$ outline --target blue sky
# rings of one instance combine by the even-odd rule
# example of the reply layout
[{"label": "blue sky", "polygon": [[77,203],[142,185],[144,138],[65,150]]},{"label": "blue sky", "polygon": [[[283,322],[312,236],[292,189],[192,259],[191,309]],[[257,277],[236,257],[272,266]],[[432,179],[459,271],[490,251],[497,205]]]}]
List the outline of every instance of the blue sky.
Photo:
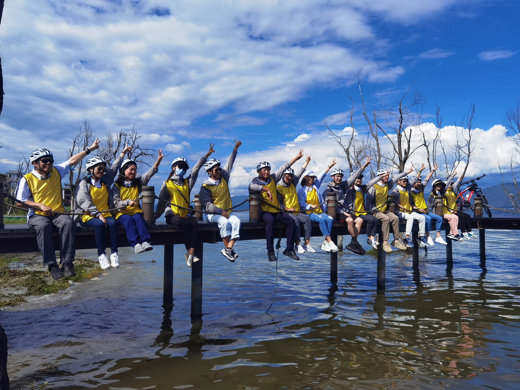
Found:
[{"label": "blue sky", "polygon": [[[63,158],[73,138],[86,119],[100,138],[121,129],[136,128],[143,136],[143,147],[162,148],[167,158],[152,184],[159,186],[175,156],[182,155],[194,162],[215,142],[216,158],[225,159],[237,138],[243,142],[231,182],[233,191],[243,194],[258,161],[269,160],[275,167],[290,158],[301,148],[313,158],[310,168],[319,171],[333,158],[345,169],[340,148],[327,134],[326,125],[339,132],[347,127],[352,98],[359,105],[358,83],[360,79],[368,109],[393,108],[406,91],[423,95],[422,121],[426,127],[435,121],[435,108],[439,105],[448,143],[457,138],[471,104],[475,105],[476,150],[469,174],[494,173],[518,154],[505,128],[505,114],[519,103],[519,28],[516,20],[520,7],[515,1],[445,0],[426,2],[403,0],[292,1],[204,0],[197,1],[139,0],[38,1],[20,0],[6,2],[0,32],[5,97],[0,123],[0,173],[15,168],[21,156],[28,156],[33,148],[44,145]],[[356,131],[362,134],[365,126],[356,105]],[[419,165],[421,155],[413,160]]]}]

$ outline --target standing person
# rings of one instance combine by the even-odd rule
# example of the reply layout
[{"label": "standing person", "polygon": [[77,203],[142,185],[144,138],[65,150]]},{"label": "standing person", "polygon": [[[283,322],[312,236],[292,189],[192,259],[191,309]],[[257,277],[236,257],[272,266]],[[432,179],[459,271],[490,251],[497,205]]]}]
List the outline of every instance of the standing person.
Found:
[{"label": "standing person", "polygon": [[[292,168],[287,168],[284,172],[282,180],[279,181],[276,187],[282,207],[287,214],[295,220],[294,238],[295,244],[297,248],[297,252],[301,254],[307,252],[314,253],[315,249],[311,246],[310,241],[312,230],[311,221],[309,215],[304,212],[301,212],[298,199],[298,195],[296,189],[296,184],[307,167],[312,157],[308,156],[302,166],[297,172]],[[304,235],[303,233],[304,243],[302,246],[300,238],[301,236],[300,224],[303,224]]]},{"label": "standing person", "polygon": [[426,177],[423,182],[420,176],[425,167],[423,163],[421,167],[411,184],[410,195],[412,196],[414,204],[414,210],[424,215],[426,220],[426,231],[427,241],[430,246],[434,245],[434,241],[431,237],[430,234],[432,227],[432,220],[435,224],[436,235],[435,242],[445,245],[447,244],[441,234],[443,218],[430,211],[425,199],[424,192],[425,186],[432,176],[434,172],[438,169],[438,165],[436,164],[431,172]]},{"label": "standing person", "polygon": [[[98,148],[100,140],[96,138],[92,145],[58,165],[54,165],[53,153],[47,148],[39,148],[33,151],[30,157],[30,162],[33,166],[33,171],[23,176],[19,183],[16,194],[18,206],[25,206],[29,208],[27,216],[28,220],[28,225],[36,231],[38,248],[43,253],[43,265],[47,267],[53,279],[57,280],[64,276],[76,276],[73,263],[75,255],[75,222],[70,216],[64,214],[66,211],[63,205],[62,188],[62,178],[69,173],[70,169],[77,164],[90,153]],[[60,251],[60,261],[63,268],[58,267],[52,236],[53,226],[58,227],[61,240]]]},{"label": "standing person", "polygon": [[430,207],[435,207],[435,197],[442,197],[443,201],[443,218],[447,220],[450,228],[446,237],[454,241],[459,241],[463,239],[458,233],[458,226],[459,218],[456,214],[456,196],[455,198],[450,194],[446,195],[446,183],[439,179],[433,180],[432,187],[433,185],[432,191],[429,197],[429,201]]},{"label": "standing person", "polygon": [[353,210],[348,208],[347,203],[347,198],[349,190],[359,176],[362,176],[363,171],[370,163],[370,159],[367,159],[364,165],[351,175],[347,180],[343,180],[344,174],[342,169],[338,168],[331,169],[331,179],[323,193],[323,198],[326,198],[326,194],[333,191],[336,195],[336,216],[339,221],[347,224],[347,228],[351,236],[351,243],[345,247],[353,252],[361,255],[365,255],[365,251],[362,247],[357,238],[360,232],[363,223],[363,219],[357,216],[352,212]]},{"label": "standing person", "polygon": [[[86,161],[86,167],[88,175],[81,180],[77,189],[76,194],[77,211],[87,213],[80,217],[80,224],[86,226],[90,226],[94,227],[98,255],[98,259],[101,269],[106,269],[111,266],[115,268],[119,267],[118,244],[118,226],[110,210],[113,206],[113,202],[110,194],[110,188],[113,183],[114,179],[124,157],[131,149],[131,147],[125,147],[109,169],[107,169],[107,163],[100,156],[93,156]],[[110,235],[110,243],[111,253],[109,261],[106,255],[106,244],[105,240],[107,228]]]},{"label": "standing person", "polygon": [[196,218],[188,213],[189,209],[191,191],[197,180],[199,171],[208,158],[214,151],[214,145],[210,144],[209,150],[195,165],[188,176],[184,177],[189,167],[187,160],[183,157],[178,157],[174,159],[171,165],[171,171],[168,178],[163,184],[159,194],[159,201],[156,208],[154,218],[158,219],[166,209],[165,218],[167,224],[179,227],[181,229],[184,243],[187,250],[185,257],[187,265],[191,267],[193,263],[199,261],[199,258],[195,256],[195,245],[198,239],[198,223]]},{"label": "standing person", "polygon": [[398,209],[397,214],[398,216],[406,221],[404,244],[409,248],[413,248],[414,244],[410,236],[411,236],[414,220],[418,221],[418,225],[419,229],[417,242],[420,247],[427,247],[428,245],[426,238],[425,228],[426,226],[426,220],[424,215],[415,211],[415,205],[410,194],[410,186],[408,177],[404,176],[397,180],[397,186],[390,193],[395,197],[395,201]]},{"label": "standing person", "polygon": [[204,168],[209,176],[202,185],[199,195],[201,203],[207,213],[207,220],[210,222],[217,222],[224,247],[221,251],[222,255],[232,262],[234,262],[238,256],[234,249],[234,243],[239,239],[240,219],[234,215],[231,215],[232,203],[228,185],[231,171],[238,152],[241,142],[235,140],[235,145],[223,170],[221,167],[220,161],[212,158],[204,163]]},{"label": "standing person", "polygon": [[[399,230],[399,217],[393,213],[388,208],[388,196],[389,192],[394,186],[394,180],[390,179],[390,175],[388,169],[379,169],[377,173],[377,181],[369,190],[367,194],[367,203],[375,218],[376,218],[381,222],[381,226],[383,237],[383,250],[388,253],[392,252],[392,249],[389,243],[390,225],[392,226],[395,247],[401,250],[406,250],[406,246],[401,242],[402,236]],[[408,172],[402,172],[395,177],[395,181],[413,171],[411,170]]]},{"label": "standing person", "polygon": [[127,238],[130,246],[132,246],[137,254],[154,249],[150,243],[151,237],[149,233],[143,216],[143,212],[140,206],[139,199],[142,187],[147,185],[149,181],[158,171],[159,166],[164,156],[159,148],[157,158],[153,166],[142,176],[137,176],[137,164],[134,160],[128,159],[124,160],[120,169],[119,176],[111,189],[115,208],[120,209],[115,216],[116,221],[125,228]]},{"label": "standing person", "polygon": [[258,176],[252,180],[249,186],[249,193],[260,193],[260,206],[262,211],[261,217],[265,224],[266,239],[268,256],[268,261],[276,261],[277,259],[274,250],[274,223],[281,222],[286,228],[287,246],[283,254],[295,260],[300,260],[294,250],[294,237],[295,221],[287,213],[282,210],[277,194],[276,186],[278,181],[282,179],[284,172],[303,156],[303,152],[301,149],[298,154],[290,161],[282,165],[275,173],[271,173],[271,166],[269,162],[263,161],[257,165],[257,170]]},{"label": "standing person", "polygon": [[301,182],[301,187],[298,192],[298,197],[301,209],[306,211],[312,221],[319,223],[320,229],[324,236],[324,240],[321,246],[321,249],[327,252],[337,252],[338,248],[332,240],[331,235],[333,220],[326,212],[327,206],[323,199],[323,195],[318,191],[322,181],[331,168],[337,163],[333,160],[331,164],[329,164],[326,170],[320,174],[319,180],[313,172],[306,173]]}]

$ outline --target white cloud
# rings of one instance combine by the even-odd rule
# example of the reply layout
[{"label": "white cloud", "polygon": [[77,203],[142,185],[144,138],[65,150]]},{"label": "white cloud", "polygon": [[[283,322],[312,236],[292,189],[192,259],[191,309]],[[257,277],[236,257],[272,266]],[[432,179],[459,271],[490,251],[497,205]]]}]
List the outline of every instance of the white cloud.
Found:
[{"label": "white cloud", "polygon": [[485,61],[493,61],[497,60],[510,58],[516,54],[517,53],[512,51],[506,50],[496,50],[494,51],[485,51],[481,52],[478,56],[480,60]]},{"label": "white cloud", "polygon": [[418,56],[419,59],[423,59],[427,60],[432,59],[440,59],[449,57],[453,55],[454,53],[450,51],[443,49],[438,48],[434,48],[421,53]]}]

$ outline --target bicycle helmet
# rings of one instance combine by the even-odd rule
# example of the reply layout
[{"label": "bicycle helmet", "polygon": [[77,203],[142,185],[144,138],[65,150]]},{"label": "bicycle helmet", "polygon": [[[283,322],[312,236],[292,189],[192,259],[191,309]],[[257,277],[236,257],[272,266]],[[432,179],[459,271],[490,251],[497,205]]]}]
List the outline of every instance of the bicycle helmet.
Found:
[{"label": "bicycle helmet", "polygon": [[442,184],[445,188],[446,184],[446,183],[440,179],[437,179],[433,181],[432,186],[434,187],[439,184]]},{"label": "bicycle helmet", "polygon": [[331,170],[330,175],[333,176],[334,176],[338,174],[343,176],[344,174],[343,170],[339,168],[335,168]]},{"label": "bicycle helmet", "polygon": [[[185,169],[188,169],[189,167],[187,160],[183,157],[178,157],[174,159],[171,165],[172,168],[172,170],[174,165],[178,165]],[[186,166],[183,166],[184,165]]]},{"label": "bicycle helmet", "polygon": [[214,168],[216,166],[221,164],[219,160],[213,158],[208,160],[204,163],[204,169],[207,173],[208,172]]},{"label": "bicycle helmet", "polygon": [[283,173],[283,174],[287,174],[294,175],[294,169],[290,168],[287,168]]},{"label": "bicycle helmet", "polygon": [[267,168],[271,169],[271,167],[270,163],[266,161],[259,162],[256,168],[257,172],[261,170],[263,168]]},{"label": "bicycle helmet", "polygon": [[384,168],[380,168],[380,170],[379,168],[376,174],[376,176],[379,176],[384,175],[389,173],[388,169]]},{"label": "bicycle helmet", "polygon": [[135,164],[137,167],[137,163],[134,160],[130,159],[125,159],[122,164],[120,169],[120,173],[123,174],[124,174],[124,171],[130,166],[128,165]]},{"label": "bicycle helmet", "polygon": [[105,166],[107,165],[105,160],[102,158],[98,156],[93,156],[86,161],[86,167],[87,171],[91,168],[92,168],[99,164],[105,164]]},{"label": "bicycle helmet", "polygon": [[43,157],[48,156],[53,157],[53,155],[51,151],[49,149],[45,148],[38,148],[33,151],[30,157],[30,163],[33,163],[39,159]]}]

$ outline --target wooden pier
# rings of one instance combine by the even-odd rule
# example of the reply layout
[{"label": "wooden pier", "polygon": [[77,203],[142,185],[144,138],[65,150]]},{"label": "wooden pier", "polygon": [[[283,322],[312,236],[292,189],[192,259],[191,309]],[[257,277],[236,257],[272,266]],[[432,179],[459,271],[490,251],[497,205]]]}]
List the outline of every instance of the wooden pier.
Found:
[{"label": "wooden pier", "polygon": [[[173,306],[174,245],[183,244],[181,230],[166,224],[155,224],[153,220],[153,210],[155,197],[153,187],[143,187],[143,199],[142,203],[145,219],[148,223],[153,245],[164,245],[164,253],[163,304],[166,310]],[[201,260],[192,265],[191,301],[191,315],[192,321],[200,320],[202,316],[203,276],[204,243],[212,243],[221,242],[219,231],[216,224],[200,221],[199,226],[199,242],[195,249],[195,255]],[[3,210],[0,210],[0,254],[11,253],[39,252],[36,242],[35,233],[25,225],[3,226]],[[486,255],[485,250],[485,233],[486,229],[511,230],[520,230],[520,218],[481,218],[481,209],[477,200],[472,226],[479,231],[481,267],[485,268]],[[265,239],[264,223],[259,221],[259,202],[256,197],[250,197],[249,222],[242,222],[240,232],[240,241],[249,240]],[[76,249],[96,249],[93,228],[78,226],[76,230]],[[377,255],[377,276],[376,287],[378,291],[385,291],[386,255],[379,244]],[[338,252],[331,252],[330,257],[330,291],[336,291],[338,278]],[[337,243],[337,238],[349,234],[345,223],[334,222],[332,238]],[[412,250],[414,270],[418,270],[419,260],[419,249],[417,243]],[[452,256],[452,242],[448,238],[446,248],[446,257],[448,266],[453,263]],[[330,193],[327,200],[331,214],[335,212],[335,194]],[[128,246],[125,232],[120,228],[119,239],[119,247]],[[275,230],[275,237],[285,238],[285,227],[276,225]],[[323,236],[317,224],[313,223],[312,236]],[[196,201],[196,216],[201,219],[200,207]],[[58,234],[56,230],[55,236],[55,248],[59,248]],[[413,237],[415,244],[417,237],[417,228],[413,232]],[[404,230],[403,222],[400,229]],[[0,197],[1,204],[3,207],[3,201]],[[447,229],[446,222],[443,227]]]}]

